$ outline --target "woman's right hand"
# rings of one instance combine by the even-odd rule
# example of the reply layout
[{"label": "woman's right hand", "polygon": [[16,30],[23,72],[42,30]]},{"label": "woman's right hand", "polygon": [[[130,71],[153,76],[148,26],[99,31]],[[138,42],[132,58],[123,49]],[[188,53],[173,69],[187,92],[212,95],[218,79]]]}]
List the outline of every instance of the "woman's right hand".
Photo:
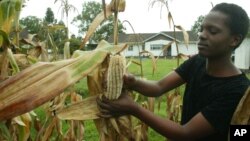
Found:
[{"label": "woman's right hand", "polygon": [[135,76],[131,74],[124,74],[123,79],[124,83],[124,87],[127,89],[133,90],[134,86],[135,87],[137,80]]}]

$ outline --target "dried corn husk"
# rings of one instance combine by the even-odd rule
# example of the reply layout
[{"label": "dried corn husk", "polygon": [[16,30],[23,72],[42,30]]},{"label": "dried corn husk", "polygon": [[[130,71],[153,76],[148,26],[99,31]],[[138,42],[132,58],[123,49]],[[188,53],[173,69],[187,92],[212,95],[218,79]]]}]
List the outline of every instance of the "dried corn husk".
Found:
[{"label": "dried corn husk", "polygon": [[126,1],[124,0],[112,0],[110,4],[111,8],[111,11],[116,12],[121,12],[125,11],[126,3]]},{"label": "dried corn husk", "polygon": [[250,105],[250,87],[249,87],[240,101],[236,109],[232,118],[231,123],[233,125],[245,125],[250,124],[250,107],[249,109]]},{"label": "dried corn husk", "polygon": [[[97,49],[90,53],[86,55],[77,57],[77,58],[61,61],[49,63],[38,63],[22,71],[16,75],[4,81],[0,85],[0,120],[8,119],[27,112],[39,106],[60,94],[69,86],[88,75],[102,63],[113,48],[119,51],[123,49],[124,44],[119,46],[119,50],[106,42],[102,41]],[[105,49],[99,49],[101,45]]]},{"label": "dried corn husk", "polygon": [[59,119],[68,120],[88,120],[100,118],[97,115],[100,113],[97,107],[96,100],[96,96],[91,96],[87,98],[86,98],[79,102],[73,104],[66,107],[61,110],[57,111],[57,113],[56,113]]}]

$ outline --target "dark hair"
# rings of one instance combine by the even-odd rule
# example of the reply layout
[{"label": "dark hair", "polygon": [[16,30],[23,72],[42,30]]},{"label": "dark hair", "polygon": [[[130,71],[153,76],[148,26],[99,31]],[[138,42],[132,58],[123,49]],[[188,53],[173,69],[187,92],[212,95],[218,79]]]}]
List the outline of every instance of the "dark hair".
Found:
[{"label": "dark hair", "polygon": [[245,10],[239,6],[235,4],[223,3],[221,3],[214,6],[211,11],[218,11],[223,13],[227,15],[228,15],[229,19],[229,28],[231,29],[231,33],[234,34],[242,35],[242,40],[239,44],[240,46],[240,44],[246,36],[248,32],[249,24],[249,18]]}]

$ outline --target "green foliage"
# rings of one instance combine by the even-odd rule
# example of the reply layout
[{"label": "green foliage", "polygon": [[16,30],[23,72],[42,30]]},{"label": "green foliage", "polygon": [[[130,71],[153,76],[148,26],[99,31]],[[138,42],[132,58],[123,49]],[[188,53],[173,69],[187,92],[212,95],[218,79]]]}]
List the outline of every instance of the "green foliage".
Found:
[{"label": "green foliage", "polygon": [[76,92],[77,93],[83,96],[83,97],[87,97],[88,95],[88,94],[87,79],[85,78],[81,80],[74,85],[74,88]]},{"label": "green foliage", "polygon": [[198,17],[191,29],[191,30],[197,34],[198,34],[201,24],[205,17],[205,16],[202,15]]},{"label": "green foliage", "polygon": [[10,33],[13,28],[14,24],[19,17],[21,7],[22,3],[22,1],[20,0],[4,0],[0,2],[0,29],[4,31],[8,34]]},{"label": "green foliage", "polygon": [[[54,15],[50,8],[48,8],[45,16],[44,21],[41,19],[34,16],[31,16],[25,17],[20,20],[20,24],[30,33],[28,34],[37,34],[38,39],[41,41],[46,40],[48,33],[48,31],[51,35],[52,39],[55,43],[55,44],[63,49],[63,46],[67,36],[65,28],[61,28],[65,26],[65,25],[63,21],[59,21],[56,26],[56,20],[54,19]],[[55,24],[49,26],[47,25],[51,23]],[[51,10],[48,10],[49,9]],[[49,11],[51,12],[48,12]]]},{"label": "green foliage", "polygon": [[44,23],[45,21],[47,24],[51,24],[56,23],[56,19],[54,18],[54,14],[52,10],[50,9],[52,8],[47,8],[46,14],[44,19]]},{"label": "green foliage", "polygon": [[25,17],[21,19],[20,20],[20,24],[26,28],[30,34],[35,34],[39,33],[40,29],[41,30],[43,25],[42,24],[42,20],[38,18],[35,16],[29,16]]},{"label": "green foliage", "polygon": [[[66,43],[67,37],[67,32],[65,28],[60,28],[60,29],[55,30],[51,33],[53,37],[53,39],[58,48],[59,52],[59,53],[63,54],[63,49],[65,41]],[[65,25],[63,21],[59,21],[57,25],[59,26],[63,26],[65,27]]]},{"label": "green foliage", "polygon": [[77,38],[76,39],[73,35],[73,37],[71,37],[70,42],[70,53],[73,54],[73,52],[79,49],[81,43],[81,39]]},{"label": "green foliage", "polygon": [[[158,80],[165,76],[165,75],[171,71],[175,68],[176,68],[176,64],[177,60],[175,59],[164,59],[162,58],[157,60],[156,66],[157,66],[155,73],[153,75],[152,64],[152,60],[148,58],[143,58],[142,61],[143,73],[145,78],[151,80]],[[140,68],[139,66],[135,64],[131,64],[128,69],[129,72],[138,76],[140,76]],[[135,62],[139,62],[139,59],[137,59],[132,58],[130,59],[137,61]]]},{"label": "green foliage", "polygon": [[[80,24],[78,25],[79,29],[79,33],[85,34],[87,31],[89,27],[89,26],[93,21],[96,16],[102,11],[102,7],[101,3],[93,1],[89,2],[85,2],[83,5],[83,8],[81,14],[74,18],[73,23]],[[90,40],[90,42],[96,42],[96,43],[103,39],[106,40],[113,34],[113,28],[114,30],[113,21],[114,17],[112,16],[111,16],[98,27],[96,31]],[[121,33],[122,33],[125,28],[122,25],[120,21],[118,21],[118,32]]]},{"label": "green foliage", "polygon": [[85,131],[84,138],[86,141],[98,141],[99,139],[99,135],[96,127],[93,121],[85,121],[84,124]]}]

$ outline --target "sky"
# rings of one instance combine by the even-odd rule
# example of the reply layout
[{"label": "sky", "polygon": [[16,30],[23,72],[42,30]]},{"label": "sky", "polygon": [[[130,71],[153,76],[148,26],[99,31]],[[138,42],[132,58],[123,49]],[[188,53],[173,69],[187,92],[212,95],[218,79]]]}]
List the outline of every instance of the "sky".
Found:
[{"label": "sky", "polygon": [[[133,28],[136,33],[157,33],[163,31],[168,31],[173,30],[172,27],[174,26],[169,27],[168,19],[167,18],[168,12],[165,6],[161,9],[160,3],[158,2],[150,6],[150,2],[155,0],[126,0],[126,8],[124,12],[119,13],[119,18],[122,22],[123,20],[129,21]],[[237,4],[246,10],[246,11],[250,17],[250,8],[246,6],[249,5],[249,0],[168,0],[169,10],[171,12],[175,25],[180,25],[186,30],[190,30],[192,26],[197,19],[201,15],[205,15],[209,12],[212,7],[212,4],[215,5],[222,2],[233,3]],[[60,4],[60,0],[54,4],[54,0],[26,0],[26,7],[22,10],[21,14],[21,18],[28,16],[35,16],[39,18],[44,18],[47,8],[49,7],[53,10],[55,18],[59,20],[62,19],[61,14],[59,10]],[[69,3],[75,6],[80,14],[81,12],[83,3],[89,1],[96,1],[101,3],[103,0],[68,0]],[[71,34],[80,35],[78,33],[78,29],[76,25],[70,24],[69,29]],[[69,24],[72,20],[79,13],[71,11],[69,14]],[[133,33],[133,31],[129,24],[125,22],[124,24],[127,33]],[[108,3],[112,0],[106,0],[106,3]]]}]

